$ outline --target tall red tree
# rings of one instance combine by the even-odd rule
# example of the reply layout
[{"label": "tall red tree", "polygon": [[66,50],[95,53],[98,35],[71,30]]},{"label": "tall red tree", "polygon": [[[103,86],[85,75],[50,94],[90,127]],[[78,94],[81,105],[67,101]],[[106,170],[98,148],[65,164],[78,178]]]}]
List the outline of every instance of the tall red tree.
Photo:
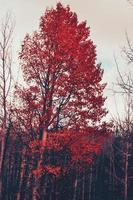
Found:
[{"label": "tall red tree", "polygon": [[102,118],[106,115],[106,111],[104,107],[105,98],[103,96],[103,91],[106,85],[101,83],[103,72],[99,65],[96,64],[96,51],[95,46],[90,38],[90,31],[85,22],[79,22],[75,13],[71,12],[69,6],[64,7],[59,2],[55,9],[47,9],[45,13],[41,18],[40,22],[39,31],[33,33],[31,36],[27,34],[23,42],[20,55],[21,63],[24,79],[27,85],[23,89],[17,88],[16,95],[20,100],[22,106],[17,108],[18,113],[19,124],[23,130],[27,131],[31,130],[35,132],[39,140],[42,141],[44,146],[46,145],[46,139],[48,147],[57,150],[67,148],[71,153],[71,159],[72,163],[86,163],[90,162],[92,158],[92,154],[98,152],[105,136],[107,130],[106,124],[101,122]]}]

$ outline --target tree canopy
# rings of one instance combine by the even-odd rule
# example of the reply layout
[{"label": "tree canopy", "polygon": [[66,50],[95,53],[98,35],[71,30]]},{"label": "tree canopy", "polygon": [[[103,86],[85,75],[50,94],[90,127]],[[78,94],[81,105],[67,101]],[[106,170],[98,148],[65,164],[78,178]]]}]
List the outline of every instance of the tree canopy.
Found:
[{"label": "tree canopy", "polygon": [[71,161],[75,163],[87,163],[92,161],[92,154],[99,151],[107,133],[107,124],[102,122],[102,119],[107,113],[104,107],[105,98],[103,96],[103,91],[106,85],[101,83],[103,72],[99,64],[96,63],[96,50],[95,46],[90,38],[90,29],[87,27],[86,22],[79,22],[76,14],[70,10],[69,6],[65,7],[60,3],[58,3],[55,9],[47,9],[45,13],[40,19],[39,30],[34,32],[32,35],[27,34],[23,42],[20,54],[21,66],[26,84],[24,88],[17,87],[15,94],[21,104],[16,109],[17,120],[19,118],[19,126],[26,132],[33,130],[36,135],[36,140],[47,140],[48,149],[61,150],[67,149],[71,154]]}]

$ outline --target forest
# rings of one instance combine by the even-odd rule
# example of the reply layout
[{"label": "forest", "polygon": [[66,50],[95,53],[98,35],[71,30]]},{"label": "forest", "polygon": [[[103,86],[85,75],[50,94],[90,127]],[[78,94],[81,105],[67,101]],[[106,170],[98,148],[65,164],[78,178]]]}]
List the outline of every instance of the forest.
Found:
[{"label": "forest", "polygon": [[[0,200],[133,200],[133,80],[131,71],[123,76],[116,58],[114,57],[118,77],[115,90],[111,92],[121,95],[124,100],[125,105],[125,110],[124,117],[120,117],[121,113],[117,113],[117,116],[109,119],[106,117],[109,112],[105,104],[107,98],[104,93],[108,83],[104,83],[103,78],[104,71],[101,63],[97,63],[97,51],[95,43],[91,38],[91,30],[88,26],[86,21],[80,21],[76,13],[72,10],[70,6],[66,6],[59,2],[55,7],[47,8],[44,13],[40,18],[38,30],[31,33],[26,33],[24,38],[21,44],[21,48],[18,54],[19,66],[22,73],[21,81],[16,81],[12,73],[13,58],[12,55],[12,40],[15,27],[9,12],[2,21],[0,31]],[[126,36],[127,45],[121,49],[127,64],[132,68],[133,56],[133,46],[127,33]]]}]

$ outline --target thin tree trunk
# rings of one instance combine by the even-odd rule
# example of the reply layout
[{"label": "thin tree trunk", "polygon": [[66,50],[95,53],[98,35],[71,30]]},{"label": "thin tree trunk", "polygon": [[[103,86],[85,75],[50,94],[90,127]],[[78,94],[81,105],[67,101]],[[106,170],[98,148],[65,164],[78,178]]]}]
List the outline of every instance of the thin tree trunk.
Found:
[{"label": "thin tree trunk", "polygon": [[91,169],[89,180],[89,196],[88,200],[91,200],[91,196],[92,184],[92,165],[91,167],[90,171]]},{"label": "thin tree trunk", "polygon": [[[38,197],[38,191],[37,193],[38,187],[40,183],[38,180],[40,178],[36,177],[35,177],[34,181],[33,194],[33,200],[37,200],[38,199],[37,195]],[[41,140],[42,142],[43,148],[45,149],[47,137],[47,133],[44,129]],[[43,155],[43,151],[40,155],[39,161],[38,161],[37,165],[37,169],[40,169],[42,165]]]},{"label": "thin tree trunk", "polygon": [[[8,127],[7,132],[5,128],[5,134],[3,134],[2,141],[1,140],[1,145],[0,160],[0,198],[2,194],[2,179],[4,167],[4,163],[6,159],[6,155],[7,149],[8,140],[10,133],[11,124],[9,124],[9,129]],[[6,138],[5,136],[6,134]]]},{"label": "thin tree trunk", "polygon": [[8,116],[7,103],[7,99],[10,91],[11,85],[11,79],[12,81],[11,72],[11,54],[10,50],[11,50],[12,37],[13,29],[14,29],[10,14],[7,14],[5,19],[1,24],[1,25],[0,29],[1,33],[0,50],[0,65],[2,70],[0,72],[0,93],[1,95],[0,100],[0,104],[2,112],[2,115],[0,116],[1,120],[0,123],[1,128],[0,133],[1,140],[0,159],[0,197],[1,199],[2,191],[2,170],[4,158],[5,154],[4,155],[5,149],[5,145],[7,130],[7,120]]},{"label": "thin tree trunk", "polygon": [[83,172],[82,185],[82,200],[85,200],[85,169]]},{"label": "thin tree trunk", "polygon": [[23,179],[25,172],[25,157],[26,151],[24,148],[23,157],[22,155],[22,160],[20,168],[21,172],[20,173],[20,178],[19,185],[18,189],[17,196],[16,200],[20,200],[21,198],[21,191],[23,180]]},{"label": "thin tree trunk", "polygon": [[4,151],[5,141],[3,136],[1,142],[1,146],[0,159],[0,200],[2,197],[2,169],[3,161]]},{"label": "thin tree trunk", "polygon": [[125,182],[124,189],[124,200],[127,200],[128,198],[128,158],[129,154],[128,156],[128,151],[129,145],[127,140],[126,146],[125,159],[125,179],[124,184]]},{"label": "thin tree trunk", "polygon": [[78,186],[77,188],[78,184],[78,172],[76,172],[76,176],[74,184],[74,189],[73,200],[76,200],[77,194],[77,190]]}]

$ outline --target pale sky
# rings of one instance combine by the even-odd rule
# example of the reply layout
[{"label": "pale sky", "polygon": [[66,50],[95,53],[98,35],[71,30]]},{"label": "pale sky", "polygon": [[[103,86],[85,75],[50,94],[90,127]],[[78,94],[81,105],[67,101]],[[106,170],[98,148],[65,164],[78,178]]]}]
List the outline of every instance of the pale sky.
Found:
[{"label": "pale sky", "polygon": [[[121,49],[126,43],[125,35],[125,31],[127,31],[130,38],[133,42],[133,7],[125,0],[61,0],[60,2],[66,5],[70,5],[71,10],[77,13],[79,21],[87,21],[88,26],[90,26],[91,33],[91,37],[96,45],[97,47],[97,52],[98,62],[102,62],[102,66],[104,69],[104,80],[108,83],[108,87],[111,87],[112,82],[114,82],[116,77],[116,67],[114,63],[113,54],[115,54],[120,64],[120,68],[124,71],[131,66],[126,66],[120,57]],[[40,16],[44,13],[47,7],[55,6],[58,1],[54,0],[0,0],[0,20],[7,12],[11,12],[15,19],[16,26],[15,27],[13,48],[14,46],[14,54],[16,57],[20,47],[26,33],[32,33],[33,31],[38,29],[39,21]],[[113,115],[115,108],[114,99],[107,90],[105,94],[109,97],[106,104]],[[17,63],[14,65],[14,69],[16,72],[18,68]],[[122,104],[119,99],[119,109],[122,109]]]}]

